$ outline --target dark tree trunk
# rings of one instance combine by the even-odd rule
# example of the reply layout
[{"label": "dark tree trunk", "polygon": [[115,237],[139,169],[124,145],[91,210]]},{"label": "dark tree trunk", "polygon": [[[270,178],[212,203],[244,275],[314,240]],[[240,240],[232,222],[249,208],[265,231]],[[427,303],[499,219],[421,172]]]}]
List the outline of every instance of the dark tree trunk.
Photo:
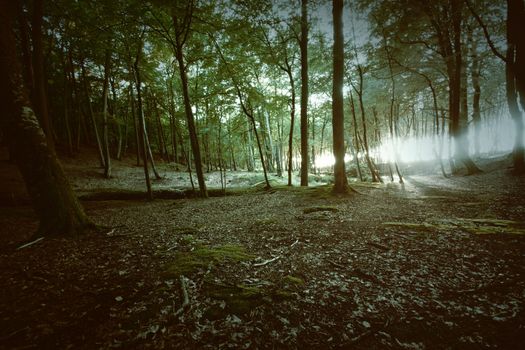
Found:
[{"label": "dark tree trunk", "polygon": [[472,121],[474,129],[474,154],[479,157],[480,151],[480,140],[481,124],[480,101],[481,94],[480,77],[481,76],[480,67],[479,56],[477,50],[477,42],[472,37],[472,30],[469,30],[468,35],[470,46],[471,67],[471,78],[472,86],[474,91],[472,101]]},{"label": "dark tree trunk", "polygon": [[440,49],[440,53],[444,60],[447,70],[449,85],[449,112],[450,124],[449,128],[450,134],[454,141],[455,149],[454,159],[456,162],[451,161],[453,170],[457,172],[458,168],[455,163],[459,162],[463,163],[467,170],[467,174],[473,174],[481,171],[470,158],[468,149],[467,128],[467,124],[462,122],[461,118],[462,68],[463,64],[461,38],[462,30],[462,16],[463,0],[449,0],[449,6],[439,11],[425,3],[427,14],[431,19],[435,31],[437,36]]},{"label": "dark tree trunk", "polygon": [[[144,171],[147,190],[147,199],[152,201],[153,197],[151,183],[148,166],[148,157],[146,148],[145,127],[144,129],[145,124],[144,117],[142,99],[142,92],[140,70],[139,66],[140,58],[142,54],[142,42],[141,42],[136,56],[133,69],[137,93],[137,103],[138,130],[138,138],[139,144],[136,145],[141,151],[143,167]],[[132,89],[130,89],[131,98],[133,96]]]},{"label": "dark tree trunk", "polygon": [[361,113],[361,119],[363,131],[363,146],[365,153],[365,158],[367,162],[367,165],[371,174],[372,180],[374,182],[381,182],[380,177],[377,170],[374,166],[370,156],[369,146],[368,139],[367,125],[363,100],[363,71],[362,67],[358,64],[359,84],[359,90],[355,89],[358,95],[359,105]]},{"label": "dark tree trunk", "polygon": [[308,186],[308,169],[309,165],[308,154],[308,115],[307,111],[308,105],[308,50],[307,52],[308,44],[308,23],[307,0],[301,0],[301,37],[300,41],[301,63],[301,186]]},{"label": "dark tree trunk", "polygon": [[109,145],[109,135],[108,128],[109,124],[108,111],[108,102],[109,86],[110,64],[111,54],[109,50],[106,50],[105,56],[104,71],[103,93],[102,97],[103,101],[103,144],[104,166],[104,174],[105,178],[111,178],[111,163]]},{"label": "dark tree trunk", "polygon": [[343,0],[333,0],[333,23],[334,33],[333,56],[333,71],[332,112],[333,140],[333,151],[335,159],[334,172],[334,186],[333,191],[336,193],[346,193],[348,190],[348,181],[346,175],[344,159],[345,154],[344,139],[344,125],[343,102],[343,88],[344,66],[344,49],[343,24],[342,20]]},{"label": "dark tree trunk", "polygon": [[82,77],[84,85],[84,89],[87,105],[88,103],[88,111],[92,123],[95,136],[96,140],[99,158],[100,166],[105,168],[104,156],[102,148],[102,144],[100,138],[96,121],[95,116],[93,110],[87,77],[84,65],[82,60],[81,62],[81,69]]},{"label": "dark tree trunk", "polygon": [[354,134],[355,144],[355,160],[360,181],[363,182],[363,178],[359,160],[360,145],[357,128],[357,120],[356,116],[354,100],[353,101],[353,96],[350,92],[350,104],[353,123]]},{"label": "dark tree trunk", "polygon": [[522,109],[525,110],[525,39],[523,33],[525,25],[525,12],[524,5],[522,0],[507,0],[507,36],[508,46],[506,58],[506,89],[507,101],[510,113],[514,121],[516,132],[513,153],[514,171],[517,173],[525,173],[525,155],[523,135],[524,131],[523,117],[518,105],[518,99],[521,103]]},{"label": "dark tree trunk", "polygon": [[[195,167],[201,196],[207,198],[208,196],[202,168],[201,154],[198,140],[196,130],[194,118],[192,110],[188,88],[188,80],[185,63],[184,62],[183,47],[188,34],[191,17],[191,8],[190,10],[190,17],[183,21],[183,25],[180,25],[176,15],[173,16],[173,22],[176,32],[176,50],[175,54],[178,65],[181,82],[184,104],[193,156],[195,163]],[[189,8],[194,4],[188,4]]]},{"label": "dark tree trunk", "polygon": [[11,157],[15,160],[24,179],[28,192],[32,199],[33,206],[40,220],[40,225],[36,236],[44,236],[56,234],[74,235],[80,233],[88,227],[94,227],[86,215],[80,203],[73,192],[56,156],[55,152],[49,146],[45,136],[32,108],[22,78],[22,70],[17,58],[13,21],[16,15],[16,2],[0,1],[0,81],[0,101],[4,109],[0,120],[0,124],[5,136]]},{"label": "dark tree trunk", "polygon": [[[136,110],[135,103],[135,98],[131,81],[129,87],[129,96],[131,112],[131,116],[133,120],[134,129],[135,133],[135,147],[136,165],[140,166],[141,150],[142,141],[140,135],[140,128],[137,122],[138,115]],[[130,71],[134,70],[130,65]],[[137,80],[134,77],[133,80]]]},{"label": "dark tree trunk", "polygon": [[48,112],[48,105],[45,81],[42,35],[43,14],[44,6],[44,0],[33,0],[33,13],[32,26],[33,62],[34,86],[34,95],[35,111],[46,136],[48,141],[48,146],[52,149],[54,149],[54,142],[50,118]]},{"label": "dark tree trunk", "polygon": [[293,150],[293,139],[295,116],[295,102],[296,98],[295,91],[295,86],[293,77],[290,65],[286,61],[287,67],[287,72],[289,79],[291,91],[291,100],[290,123],[290,128],[288,144],[288,186],[292,186],[292,178],[293,166],[292,162]]}]

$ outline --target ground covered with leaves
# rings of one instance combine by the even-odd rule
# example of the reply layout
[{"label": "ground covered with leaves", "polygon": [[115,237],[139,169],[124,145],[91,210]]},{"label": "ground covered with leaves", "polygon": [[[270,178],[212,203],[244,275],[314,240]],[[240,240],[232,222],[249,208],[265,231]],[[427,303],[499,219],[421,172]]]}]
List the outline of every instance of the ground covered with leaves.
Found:
[{"label": "ground covered with leaves", "polygon": [[[0,277],[4,284],[0,291],[0,348],[214,348],[234,348],[471,349],[488,348],[517,349],[525,345],[525,180],[510,174],[504,163],[484,167],[484,174],[446,178],[435,175],[409,175],[404,185],[388,182],[384,184],[352,183],[356,192],[341,196],[332,196],[329,186],[306,188],[276,187],[269,191],[257,190],[257,186],[243,194],[205,199],[155,200],[92,200],[83,202],[90,217],[106,229],[77,238],[47,238],[28,247],[17,249],[38,226],[30,208],[16,190],[19,179],[7,171],[3,172],[0,215]],[[131,172],[140,180],[140,168],[116,171],[113,180],[101,180],[98,168],[72,163],[65,165],[77,191],[92,191],[134,181]],[[169,185],[165,178],[161,183],[177,188],[176,177],[188,176],[177,172]]]}]

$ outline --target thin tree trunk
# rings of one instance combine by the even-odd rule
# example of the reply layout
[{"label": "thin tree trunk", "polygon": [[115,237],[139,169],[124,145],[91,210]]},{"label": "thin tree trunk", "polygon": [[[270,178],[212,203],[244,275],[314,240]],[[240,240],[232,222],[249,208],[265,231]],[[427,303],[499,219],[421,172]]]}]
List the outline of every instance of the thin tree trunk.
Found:
[{"label": "thin tree trunk", "polygon": [[[173,14],[172,20],[177,33],[176,34],[176,50],[175,54],[178,65],[182,88],[183,98],[191,145],[199,186],[201,196],[207,198],[208,196],[202,168],[202,164],[199,144],[196,131],[194,118],[191,105],[188,88],[188,80],[185,63],[184,62],[183,47],[186,36],[189,30],[189,26],[191,22],[186,23],[187,27],[185,28],[180,28],[178,18]],[[191,7],[190,12],[188,20],[191,20]],[[186,32],[185,34],[179,30],[181,29]],[[194,4],[188,4],[189,8]]]},{"label": "thin tree trunk", "polygon": [[142,140],[141,139],[140,127],[137,122],[137,117],[139,120],[141,119],[136,110],[135,103],[135,97],[133,92],[133,88],[131,83],[130,81],[129,89],[129,93],[131,112],[135,132],[136,158],[136,165],[138,166],[140,165],[141,149]]},{"label": "thin tree trunk", "polygon": [[[156,168],[156,167],[151,147],[147,130],[146,123],[144,123],[144,135],[148,157],[150,161],[152,166],[152,170],[157,180],[159,180],[162,178],[158,172]],[[145,120],[144,116],[143,119]]]},{"label": "thin tree trunk", "polygon": [[94,132],[96,140],[99,158],[100,166],[105,168],[104,153],[103,155],[102,144],[100,138],[96,121],[92,106],[88,83],[84,65],[83,61],[81,61],[81,70],[84,88],[85,95],[87,102],[88,106],[88,110],[93,127]]},{"label": "thin tree trunk", "polygon": [[346,193],[348,190],[348,181],[346,175],[344,158],[345,154],[344,139],[344,124],[343,101],[344,56],[344,48],[343,25],[342,17],[343,5],[343,0],[333,0],[333,23],[334,33],[333,56],[333,70],[332,111],[333,141],[333,151],[335,159],[334,170],[334,186],[333,191],[336,193]]},{"label": "thin tree trunk", "polygon": [[108,100],[109,84],[110,66],[111,52],[108,50],[106,50],[105,57],[104,70],[103,97],[103,133],[104,167],[104,174],[105,178],[111,178],[111,163],[109,147],[109,139],[108,128],[109,124],[108,117]]},{"label": "thin tree trunk", "polygon": [[295,115],[295,86],[293,77],[290,66],[287,61],[287,72],[289,79],[291,91],[291,99],[290,122],[290,129],[288,143],[288,186],[292,186],[292,176],[293,166],[292,162],[293,158],[292,156],[293,142],[294,127]]},{"label": "thin tree trunk", "polygon": [[354,136],[356,146],[355,149],[355,160],[359,177],[360,181],[363,182],[363,177],[359,161],[360,144],[358,136],[357,125],[357,121],[356,117],[355,106],[353,98],[353,96],[350,92],[350,102],[351,112],[353,120]]},{"label": "thin tree trunk", "polygon": [[365,112],[363,100],[363,74],[362,67],[358,64],[359,84],[359,90],[356,91],[358,95],[359,105],[361,113],[361,119],[363,131],[363,143],[365,154],[365,158],[367,162],[368,167],[371,173],[373,183],[374,182],[380,182],[379,176],[370,158],[370,154],[368,142],[367,129],[367,124],[365,116]]},{"label": "thin tree trunk", "polygon": [[308,115],[307,111],[308,105],[308,31],[308,23],[307,0],[301,0],[301,37],[300,41],[301,63],[301,141],[301,186],[308,186],[308,172],[309,168],[308,151]]},{"label": "thin tree trunk", "polygon": [[[145,128],[144,112],[143,114],[142,94],[141,79],[139,65],[140,57],[142,54],[142,46],[143,48],[142,37],[139,45],[139,49],[138,49],[133,68],[134,75],[137,93],[137,102],[138,108],[137,112],[138,116],[139,132],[138,130],[139,138],[137,148],[141,148],[143,167],[144,171],[147,190],[147,200],[153,200],[153,196],[150,179],[148,165],[148,158],[146,148]],[[131,88],[130,93],[133,99],[133,93]]]}]

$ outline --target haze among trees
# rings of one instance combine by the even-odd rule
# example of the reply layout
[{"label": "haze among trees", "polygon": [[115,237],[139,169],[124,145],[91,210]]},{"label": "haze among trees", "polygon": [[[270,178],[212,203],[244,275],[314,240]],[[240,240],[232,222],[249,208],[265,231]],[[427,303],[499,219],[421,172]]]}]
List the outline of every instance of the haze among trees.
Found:
[{"label": "haze among trees", "polygon": [[[40,225],[11,242],[24,250],[52,237],[113,237],[119,230],[115,223],[140,217],[141,222],[155,221],[155,215],[165,215],[162,225],[169,225],[171,209],[162,207],[165,200],[183,201],[193,208],[187,215],[189,233],[167,250],[171,253],[202,252],[198,262],[191,262],[192,269],[173,268],[183,294],[182,308],[170,311],[177,318],[192,313],[187,289],[205,288],[190,276],[195,270],[232,260],[257,269],[283,263],[288,253],[311,242],[302,233],[336,219],[379,234],[374,249],[389,250],[373,221],[400,231],[437,232],[487,230],[484,225],[523,234],[522,193],[497,189],[522,185],[525,172],[524,128],[525,94],[525,5],[523,0],[490,1],[486,0],[295,0],[291,1],[189,0],[182,1],[96,0],[0,0],[0,147],[6,155],[5,179],[17,181],[9,166],[15,163],[25,187],[25,194],[4,182],[0,199],[15,209],[27,195]],[[313,212],[319,222],[287,237],[285,246],[258,260],[227,245],[231,237],[242,240],[242,234],[226,236],[222,251],[202,251],[201,239],[211,239],[206,226],[236,224],[238,228],[257,221],[262,235],[289,220],[308,220]],[[137,200],[143,209],[120,219],[102,214],[86,203]],[[276,301],[278,293],[299,293],[298,277],[290,272],[278,282],[294,288],[282,292],[272,280],[273,294],[260,297]],[[417,205],[399,204],[414,193],[423,200],[426,211],[440,220],[427,223]],[[471,189],[476,197],[487,183],[489,188],[481,206],[465,192],[453,200],[453,190]],[[228,207],[226,217],[236,210],[235,202],[244,220],[217,218],[212,210]],[[355,329],[335,343],[345,347],[363,340]],[[467,209],[455,216],[444,200],[469,202]],[[373,273],[355,268],[352,273],[376,285],[378,281]],[[359,322],[374,337],[386,327]],[[335,269],[344,269],[341,258],[326,260]],[[303,210],[301,216],[288,216],[296,205]],[[361,210],[366,223],[353,215],[350,209]],[[328,225],[317,233],[343,231]],[[264,195],[278,197],[278,201],[252,199]],[[195,343],[170,343],[195,346],[207,343],[201,339]],[[412,343],[396,339],[399,346],[409,348]],[[491,208],[489,196],[503,207]],[[514,237],[518,252],[524,241]],[[324,344],[305,339],[307,346]],[[150,238],[152,246],[165,239]],[[320,237],[315,249],[324,250]],[[397,212],[404,222],[394,221]],[[207,248],[219,246],[211,240]]]}]

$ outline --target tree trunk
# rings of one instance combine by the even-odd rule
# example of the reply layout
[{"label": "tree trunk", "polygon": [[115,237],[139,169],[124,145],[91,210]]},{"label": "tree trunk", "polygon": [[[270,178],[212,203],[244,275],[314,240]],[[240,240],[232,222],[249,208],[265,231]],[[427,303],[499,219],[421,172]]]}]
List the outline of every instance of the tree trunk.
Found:
[{"label": "tree trunk", "polygon": [[36,236],[46,236],[55,234],[74,235],[81,233],[84,229],[94,227],[86,215],[80,203],[73,192],[53,149],[49,147],[47,140],[29,101],[22,77],[22,70],[17,58],[15,38],[13,24],[16,13],[16,2],[0,1],[0,80],[4,83],[0,84],[0,102],[4,109],[0,122],[8,147],[11,156],[17,164],[23,177],[34,208],[40,220],[40,224]]},{"label": "tree trunk", "polygon": [[108,128],[109,124],[108,117],[108,100],[109,86],[110,64],[111,54],[109,50],[106,50],[105,55],[104,72],[103,95],[102,93],[103,103],[103,144],[104,166],[104,178],[111,178],[111,163],[109,147],[109,137]]},{"label": "tree trunk", "polygon": [[477,51],[477,43],[472,37],[472,29],[468,33],[470,45],[471,69],[471,79],[472,85],[474,92],[472,102],[472,119],[474,130],[474,154],[479,157],[480,154],[480,142],[481,124],[480,101],[481,93],[480,80],[481,72],[478,52]]},{"label": "tree trunk", "polygon": [[255,158],[253,146],[253,142],[251,132],[251,127],[250,122],[247,118],[246,122],[247,132],[246,130],[247,148],[247,170],[250,171],[254,171],[255,163]]},{"label": "tree trunk", "polygon": [[[148,166],[148,158],[146,148],[146,142],[144,126],[145,126],[144,115],[143,111],[142,96],[141,79],[139,65],[140,57],[142,54],[142,47],[143,43],[140,41],[139,48],[135,60],[133,69],[137,93],[137,103],[138,111],[137,109],[138,118],[139,130],[138,128],[139,136],[138,134],[140,143],[136,146],[141,149],[143,166],[144,171],[147,190],[147,199],[152,201],[153,197]],[[132,88],[130,92],[132,99],[133,97]]]},{"label": "tree trunk", "polygon": [[102,145],[99,134],[97,125],[92,106],[88,83],[84,65],[83,61],[81,61],[81,70],[84,88],[85,95],[87,102],[88,106],[88,110],[93,127],[94,132],[96,140],[99,158],[100,166],[105,168],[104,153],[103,155]]},{"label": "tree trunk", "polygon": [[520,100],[523,110],[525,110],[525,42],[522,31],[525,24],[525,12],[522,0],[507,0],[507,36],[508,46],[506,58],[506,90],[507,102],[509,110],[514,122],[516,131],[513,153],[514,172],[519,173],[525,173],[525,155],[523,135],[524,131],[523,117],[518,105],[518,99]]},{"label": "tree trunk", "polygon": [[35,111],[46,136],[48,140],[48,146],[52,149],[54,149],[54,143],[50,118],[48,112],[48,105],[45,81],[42,34],[43,14],[44,6],[44,0],[33,0],[32,36],[33,52],[33,61],[34,87],[35,91],[34,95],[35,101]]},{"label": "tree trunk", "polygon": [[365,112],[363,100],[363,72],[362,67],[358,64],[359,84],[359,90],[356,91],[358,95],[360,111],[361,111],[361,119],[363,131],[363,145],[365,153],[365,158],[372,177],[372,182],[380,182],[380,178],[377,171],[374,166],[372,160],[371,162],[368,140],[367,124],[365,116]]},{"label": "tree trunk", "polygon": [[307,52],[308,44],[308,23],[307,0],[301,0],[301,37],[300,41],[301,63],[301,186],[308,186],[308,170],[309,166],[308,153],[308,115],[307,111],[308,105],[308,50]]},{"label": "tree trunk", "polygon": [[357,121],[355,109],[355,106],[352,94],[350,92],[350,104],[353,123],[354,134],[355,144],[355,160],[360,181],[363,182],[363,178],[361,169],[359,161],[360,143],[359,141],[357,127]]},{"label": "tree trunk", "polygon": [[[130,81],[129,88],[129,96],[131,112],[131,116],[132,116],[135,133],[135,145],[136,165],[138,166],[140,165],[141,149],[142,142],[140,134],[140,128],[137,122],[137,117],[140,121],[140,116],[138,116],[135,105],[135,96],[134,96],[132,83]],[[130,67],[130,71],[134,71],[134,68]],[[136,80],[135,76],[133,79]]]},{"label": "tree trunk", "polygon": [[291,91],[291,100],[290,123],[290,128],[288,144],[288,186],[292,186],[292,176],[293,166],[292,162],[293,150],[293,135],[294,131],[295,111],[295,86],[293,77],[291,69],[287,61],[287,68],[288,68],[287,72],[289,79]]},{"label": "tree trunk", "polygon": [[[184,65],[183,47],[185,38],[181,37],[182,33],[178,30],[179,28],[177,17],[174,15],[172,19],[177,32],[176,37],[176,48],[175,53],[178,64],[179,72],[181,81],[185,112],[187,120],[190,139],[193,156],[195,163],[195,167],[201,196],[207,198],[208,196],[202,168],[202,164],[199,144],[196,131],[194,118],[191,105],[188,88],[188,79],[185,64]],[[190,28],[183,28],[187,32]]]},{"label": "tree trunk", "polygon": [[178,143],[177,130],[175,112],[174,95],[172,83],[170,78],[167,82],[167,86],[169,102],[170,125],[173,156],[174,163],[178,163],[178,158],[177,141]]},{"label": "tree trunk", "polygon": [[348,190],[348,181],[346,175],[344,159],[345,154],[344,139],[344,125],[343,102],[344,55],[344,49],[343,24],[342,20],[343,0],[333,0],[333,23],[334,33],[333,56],[333,70],[332,111],[333,141],[333,151],[335,159],[334,170],[334,186],[333,191],[336,193],[346,193]]}]

